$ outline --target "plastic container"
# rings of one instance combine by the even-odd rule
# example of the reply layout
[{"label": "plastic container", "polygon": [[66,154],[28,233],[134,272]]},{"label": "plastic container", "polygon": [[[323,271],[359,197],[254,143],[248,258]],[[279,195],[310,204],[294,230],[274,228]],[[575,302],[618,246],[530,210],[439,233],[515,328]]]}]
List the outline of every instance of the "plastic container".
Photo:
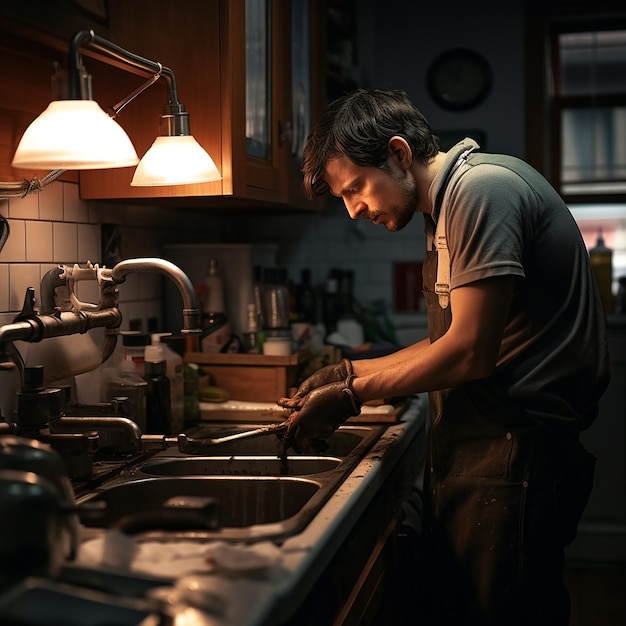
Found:
[{"label": "plastic container", "polygon": [[612,290],[612,250],[606,246],[601,229],[598,233],[596,245],[589,250],[589,257],[598,287],[603,307],[606,313],[612,313],[614,309],[614,300]]},{"label": "plastic container", "polygon": [[169,435],[173,434],[171,427],[171,415],[170,382],[166,373],[167,363],[163,360],[161,361],[147,361],[145,365],[145,380],[147,383],[147,399],[146,408],[147,428],[146,432],[152,434],[162,434]]},{"label": "plastic container", "polygon": [[224,285],[219,266],[218,260],[212,257],[209,261],[209,265],[207,273],[204,279],[204,283],[206,290],[204,295],[203,310],[204,314],[219,313],[226,313],[225,300],[225,294]]},{"label": "plastic container", "polygon": [[147,393],[148,383],[138,374],[134,361],[122,358],[117,367],[107,367],[103,369],[103,400],[109,402],[118,397],[128,397],[130,406],[128,417],[134,421],[144,433],[147,432]]},{"label": "plastic container", "polygon": [[253,302],[248,305],[248,325],[243,337],[244,350],[248,353],[253,353],[257,354],[261,352],[261,343],[259,340],[259,328],[257,311],[256,306]]},{"label": "plastic container", "polygon": [[263,354],[273,356],[289,356],[292,352],[292,341],[291,337],[266,337],[263,343]]},{"label": "plastic container", "polygon": [[145,347],[150,344],[150,335],[143,333],[131,331],[125,331],[121,333],[122,339],[122,360],[131,360],[134,364],[139,375],[143,377],[145,370],[144,366],[145,358]]},{"label": "plastic container", "polygon": [[263,317],[266,330],[288,329],[290,320],[289,317],[289,293],[287,287],[279,282],[279,274],[277,268],[266,268],[264,276],[263,299]]},{"label": "plastic container", "polygon": [[184,394],[183,361],[182,357],[173,350],[166,344],[161,341],[162,336],[170,336],[172,333],[155,333],[151,335],[152,344],[145,347],[145,362],[156,362],[164,360],[166,363],[166,373],[170,383],[171,417],[171,422],[170,426],[173,433],[178,433],[182,431],[184,424]]},{"label": "plastic container", "polygon": [[231,326],[228,319],[224,313],[214,313],[204,317],[203,322],[204,327],[201,341],[200,343],[202,352],[213,353],[217,353],[222,351],[231,339],[232,333]]},{"label": "plastic container", "polygon": [[199,389],[200,375],[200,371],[199,366],[195,363],[186,363],[183,370],[184,380],[184,421],[185,425],[194,424],[199,421],[200,417]]}]

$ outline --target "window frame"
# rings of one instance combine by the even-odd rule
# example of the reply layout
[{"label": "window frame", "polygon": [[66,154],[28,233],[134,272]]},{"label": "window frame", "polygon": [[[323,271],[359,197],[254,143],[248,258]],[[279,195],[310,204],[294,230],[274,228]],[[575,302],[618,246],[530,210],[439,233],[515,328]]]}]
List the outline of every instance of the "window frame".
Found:
[{"label": "window frame", "polygon": [[526,8],[525,47],[526,67],[526,99],[525,103],[526,117],[525,130],[526,160],[543,173],[569,204],[622,202],[626,201],[626,192],[564,194],[561,188],[561,114],[565,109],[580,108],[587,106],[626,106],[626,84],[624,93],[596,96],[558,96],[559,64],[558,38],[560,34],[567,32],[584,32],[606,30],[626,30],[626,8],[618,10],[608,2],[599,1],[592,9],[586,8],[567,9],[550,4],[547,9],[542,1],[527,1]]}]

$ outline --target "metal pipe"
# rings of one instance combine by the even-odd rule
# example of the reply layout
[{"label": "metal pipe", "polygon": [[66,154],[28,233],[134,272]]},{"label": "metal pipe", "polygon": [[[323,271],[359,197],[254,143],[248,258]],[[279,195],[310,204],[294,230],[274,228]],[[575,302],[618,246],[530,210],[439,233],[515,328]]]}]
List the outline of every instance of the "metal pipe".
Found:
[{"label": "metal pipe", "polygon": [[202,334],[201,321],[201,316],[194,287],[187,275],[176,265],[166,260],[159,258],[136,258],[121,261],[109,270],[103,268],[103,274],[108,276],[117,284],[123,283],[128,275],[134,273],[159,272],[172,280],[180,292],[183,302],[183,325],[182,334],[197,335]]},{"label": "metal pipe", "polygon": [[56,308],[55,297],[55,291],[56,287],[62,286],[66,285],[66,281],[63,276],[64,268],[59,266],[48,271],[42,278],[40,284],[40,314],[53,314]]},{"label": "metal pipe", "polygon": [[81,99],[79,78],[82,65],[82,58],[79,51],[81,47],[96,51],[125,64],[152,74],[158,74],[163,76],[167,84],[169,102],[175,105],[179,105],[174,74],[172,70],[158,62],[146,58],[131,52],[95,34],[93,30],[84,30],[76,33],[71,41],[69,60],[69,87],[70,91],[69,95],[70,99]]}]

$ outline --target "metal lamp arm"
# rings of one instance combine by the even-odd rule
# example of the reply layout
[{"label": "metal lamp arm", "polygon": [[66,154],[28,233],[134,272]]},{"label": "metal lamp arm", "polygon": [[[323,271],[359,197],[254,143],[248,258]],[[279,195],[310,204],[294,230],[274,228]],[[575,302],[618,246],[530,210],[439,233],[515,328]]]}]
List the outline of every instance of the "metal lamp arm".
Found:
[{"label": "metal lamp arm", "polygon": [[161,64],[131,52],[95,34],[93,30],[84,30],[76,33],[71,42],[69,56],[69,99],[83,99],[80,82],[80,74],[83,67],[82,58],[80,52],[81,48],[91,49],[113,59],[135,68],[153,74],[153,79],[131,95],[128,102],[123,101],[121,105],[116,105],[117,112],[161,76],[167,81],[169,104],[176,109],[179,104],[174,73],[171,69]]}]

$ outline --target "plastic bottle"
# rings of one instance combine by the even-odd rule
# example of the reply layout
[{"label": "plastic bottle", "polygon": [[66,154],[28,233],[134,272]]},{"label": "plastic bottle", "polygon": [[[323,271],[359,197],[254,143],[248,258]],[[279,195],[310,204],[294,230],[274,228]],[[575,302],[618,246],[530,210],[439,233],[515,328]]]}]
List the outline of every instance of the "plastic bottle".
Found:
[{"label": "plastic bottle", "polygon": [[226,311],[224,286],[217,258],[210,258],[208,270],[204,280],[205,291],[204,292],[202,321],[203,325],[203,333],[200,343],[202,352],[214,353],[219,352],[228,344],[232,334],[231,325]]},{"label": "plastic bottle", "polygon": [[183,372],[184,376],[184,421],[185,425],[189,425],[197,423],[200,418],[199,389],[200,373],[199,366],[195,363],[185,363]]},{"label": "plastic bottle", "polygon": [[232,335],[231,325],[224,313],[213,313],[203,316],[203,333],[200,343],[202,352],[213,353],[219,353],[227,346]]},{"label": "plastic bottle", "polygon": [[252,353],[257,354],[261,352],[259,337],[259,330],[258,317],[255,303],[249,303],[247,309],[248,316],[247,317],[247,328],[243,338],[244,349],[248,353]]},{"label": "plastic bottle", "polygon": [[157,362],[163,360],[166,362],[166,373],[170,382],[171,414],[171,429],[172,433],[178,433],[182,431],[184,424],[184,393],[183,362],[182,357],[173,350],[166,344],[161,341],[162,336],[170,336],[172,333],[153,333],[151,336],[151,345],[145,346],[145,362]]},{"label": "plastic bottle", "polygon": [[263,329],[265,325],[264,318],[264,314],[263,307],[264,309],[263,296],[264,288],[262,267],[259,265],[255,265],[253,269],[254,274],[253,285],[253,300],[255,304],[256,311],[259,329]]},{"label": "plastic bottle", "polygon": [[145,358],[145,347],[150,344],[150,335],[132,331],[125,331],[121,333],[122,339],[122,359],[131,360],[134,364],[139,375],[143,377],[145,370],[144,366]]},{"label": "plastic bottle", "polygon": [[601,229],[599,229],[596,245],[589,250],[589,256],[598,287],[603,307],[606,313],[612,313],[614,309],[614,302],[612,290],[612,250],[606,246]]},{"label": "plastic bottle", "polygon": [[166,363],[163,359],[162,361],[147,361],[145,365],[146,372],[144,377],[147,383],[147,399],[146,408],[147,428],[146,432],[152,434],[162,434],[169,435],[173,434],[171,428],[171,416],[170,383],[166,373]]},{"label": "plastic bottle", "polygon": [[268,335],[285,330],[289,328],[289,295],[287,287],[279,282],[279,273],[277,268],[266,268],[264,275],[263,306],[263,314],[265,326]]},{"label": "plastic bottle", "polygon": [[127,417],[137,423],[142,432],[147,432],[147,383],[137,372],[135,363],[129,359],[122,359],[116,367],[108,367],[103,369],[103,400],[108,403],[117,397],[125,397],[129,399],[130,412]]},{"label": "plastic bottle", "polygon": [[204,279],[204,283],[206,290],[204,300],[203,309],[205,314],[216,313],[226,313],[224,285],[220,271],[218,260],[212,257],[209,261],[209,267]]}]

